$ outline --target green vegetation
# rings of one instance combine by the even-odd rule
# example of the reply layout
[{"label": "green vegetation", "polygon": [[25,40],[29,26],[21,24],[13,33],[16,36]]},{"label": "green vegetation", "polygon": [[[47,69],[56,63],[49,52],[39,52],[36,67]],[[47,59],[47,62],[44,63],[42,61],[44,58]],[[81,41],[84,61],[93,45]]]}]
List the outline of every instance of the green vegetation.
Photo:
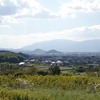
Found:
[{"label": "green vegetation", "polygon": [[21,90],[23,89],[16,90],[18,89],[14,90],[4,89],[1,91],[0,92],[0,100],[74,100],[72,99],[77,100],[99,100],[100,98],[100,97],[99,93],[93,94],[87,93],[84,91],[69,91],[63,90],[47,89],[39,89],[27,90],[28,89]]},{"label": "green vegetation", "polygon": [[48,69],[48,73],[52,75],[60,75],[60,68],[58,67],[51,67]]},{"label": "green vegetation", "polygon": [[0,63],[3,62],[16,63],[23,61],[26,57],[27,56],[21,53],[16,53],[8,51],[0,51]]},{"label": "green vegetation", "polygon": [[74,100],[100,100],[100,67],[98,66],[88,66],[74,67],[76,66],[70,67],[59,67],[55,66],[49,67],[39,63],[27,63],[26,65],[20,66],[18,64],[19,62],[24,60],[26,57],[26,55],[19,53],[19,54],[6,51],[1,51],[0,54],[0,100]]},{"label": "green vegetation", "polygon": [[12,74],[16,73],[16,72],[19,68],[16,64],[12,63],[4,62],[6,63],[0,63],[0,75],[5,75]]},{"label": "green vegetation", "polygon": [[73,100],[73,98],[75,98],[74,100],[99,100],[100,98],[100,94],[99,96],[100,90],[100,77],[96,77],[80,76],[61,76],[63,75],[57,76],[59,75],[53,76],[52,75],[42,76],[36,75],[32,76],[28,75],[24,75],[14,76],[10,75],[8,76],[0,76],[0,100]]}]

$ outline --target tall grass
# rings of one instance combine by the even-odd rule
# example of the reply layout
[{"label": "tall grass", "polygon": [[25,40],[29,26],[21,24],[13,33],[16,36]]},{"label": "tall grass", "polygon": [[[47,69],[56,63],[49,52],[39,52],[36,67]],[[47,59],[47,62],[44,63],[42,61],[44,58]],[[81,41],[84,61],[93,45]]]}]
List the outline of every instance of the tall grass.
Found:
[{"label": "tall grass", "polygon": [[100,77],[96,77],[80,76],[53,76],[49,75],[45,76],[41,76],[37,75],[33,76],[24,75],[16,77],[11,75],[7,76],[0,76],[0,100],[100,100]]},{"label": "tall grass", "polygon": [[17,90],[2,89],[4,90],[0,90],[0,100],[100,100],[100,92],[98,93],[92,94],[94,93],[88,93],[84,91],[75,91],[77,90],[70,91],[55,89],[38,89],[30,90],[26,90],[18,89],[20,90],[16,89]]}]

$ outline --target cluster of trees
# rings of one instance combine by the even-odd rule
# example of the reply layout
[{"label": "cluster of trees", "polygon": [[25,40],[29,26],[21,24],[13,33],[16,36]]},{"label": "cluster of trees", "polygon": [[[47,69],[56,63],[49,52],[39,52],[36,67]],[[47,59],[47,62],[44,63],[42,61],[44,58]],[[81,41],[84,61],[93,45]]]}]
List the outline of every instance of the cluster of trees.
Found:
[{"label": "cluster of trees", "polygon": [[74,72],[75,71],[77,73],[86,73],[87,75],[94,76],[100,76],[100,66],[95,66],[91,65],[87,67],[79,67],[75,68]]},{"label": "cluster of trees", "polygon": [[41,71],[43,70],[37,71],[37,74],[45,76],[46,75],[60,75],[61,71],[59,67],[50,67],[50,69],[49,67],[47,71]]},{"label": "cluster of trees", "polygon": [[[61,73],[61,71],[59,67],[53,67],[53,66],[48,68],[47,70],[41,70],[36,67],[35,66],[35,65],[23,67],[22,65],[22,67],[15,63],[10,63],[6,62],[4,63],[0,63],[0,75],[9,75],[10,74],[18,76],[21,75],[36,75],[36,74],[45,76],[46,75],[60,75]],[[84,73],[90,76],[100,76],[100,67],[98,66],[99,67],[94,66],[96,67],[92,66],[88,66],[90,67],[79,67],[72,69],[71,73],[74,75],[75,73],[79,73],[78,74]]]},{"label": "cluster of trees", "polygon": [[21,53],[16,53],[8,51],[0,51],[0,63],[3,62],[16,63],[18,63],[22,61],[26,58],[26,55],[25,55]]},{"label": "cluster of trees", "polygon": [[5,62],[4,63],[0,63],[0,75],[7,75],[11,74],[17,76],[26,74],[24,75],[35,75],[36,74],[45,76],[46,75],[60,75],[60,68],[58,67],[51,67],[47,69],[49,70],[43,71],[44,70],[40,70],[37,68],[33,66],[35,65],[32,66],[22,67],[17,64]]},{"label": "cluster of trees", "polygon": [[0,63],[0,75],[4,75],[13,74],[20,68],[15,64],[6,62],[4,63]]},{"label": "cluster of trees", "polygon": [[60,74],[60,70],[59,67],[54,67],[50,68],[46,71],[42,71],[37,69],[37,68],[34,67],[34,64],[33,66],[29,66],[23,67],[19,66],[18,63],[23,61],[23,60],[28,58],[29,56],[22,53],[16,53],[8,51],[0,51],[0,75],[6,75],[10,74],[21,75],[25,74],[28,75],[33,75],[37,74],[42,75],[49,75],[47,74],[54,75],[59,75]]}]

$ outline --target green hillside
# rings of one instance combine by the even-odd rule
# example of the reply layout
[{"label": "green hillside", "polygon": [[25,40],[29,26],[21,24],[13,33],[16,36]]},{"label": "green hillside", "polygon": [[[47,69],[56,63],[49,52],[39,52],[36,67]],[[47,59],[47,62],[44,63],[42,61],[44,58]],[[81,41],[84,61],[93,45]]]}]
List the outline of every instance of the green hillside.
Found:
[{"label": "green hillside", "polygon": [[27,56],[21,53],[16,53],[8,51],[0,51],[0,63],[3,62],[16,63],[23,61],[26,57]]}]

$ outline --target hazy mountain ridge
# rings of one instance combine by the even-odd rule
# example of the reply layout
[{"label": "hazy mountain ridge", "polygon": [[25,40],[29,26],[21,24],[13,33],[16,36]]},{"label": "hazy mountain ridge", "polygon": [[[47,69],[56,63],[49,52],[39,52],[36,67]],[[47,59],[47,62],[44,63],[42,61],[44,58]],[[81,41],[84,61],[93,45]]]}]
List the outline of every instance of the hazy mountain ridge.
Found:
[{"label": "hazy mountain ridge", "polygon": [[22,52],[27,54],[31,54],[44,55],[48,55],[51,54],[49,55],[54,54],[61,54],[63,53],[56,50],[50,50],[48,51],[40,49],[36,49],[32,51],[22,51]]},{"label": "hazy mountain ridge", "polygon": [[63,53],[56,50],[52,50],[54,49],[48,51],[45,53],[50,54],[56,54],[59,53],[57,54]]},{"label": "hazy mountain ridge", "polygon": [[61,52],[65,50],[66,48],[66,46],[64,48],[64,44],[66,44],[68,46],[69,46],[75,43],[74,41],[66,40],[50,40],[52,41],[47,41],[35,43],[31,45],[23,47],[22,49],[21,47],[21,50],[32,51],[38,48],[44,50],[48,51],[53,49],[58,51],[62,51]]},{"label": "hazy mountain ridge", "polygon": [[42,42],[31,44],[33,45],[24,46],[26,47],[21,48],[21,50],[29,51],[33,51],[38,48],[43,50],[46,51],[54,49],[55,50],[62,52],[100,52],[100,46],[99,48],[100,40],[100,39],[92,40],[88,40],[80,42],[68,40],[62,40],[64,39],[60,40],[54,40]]}]

